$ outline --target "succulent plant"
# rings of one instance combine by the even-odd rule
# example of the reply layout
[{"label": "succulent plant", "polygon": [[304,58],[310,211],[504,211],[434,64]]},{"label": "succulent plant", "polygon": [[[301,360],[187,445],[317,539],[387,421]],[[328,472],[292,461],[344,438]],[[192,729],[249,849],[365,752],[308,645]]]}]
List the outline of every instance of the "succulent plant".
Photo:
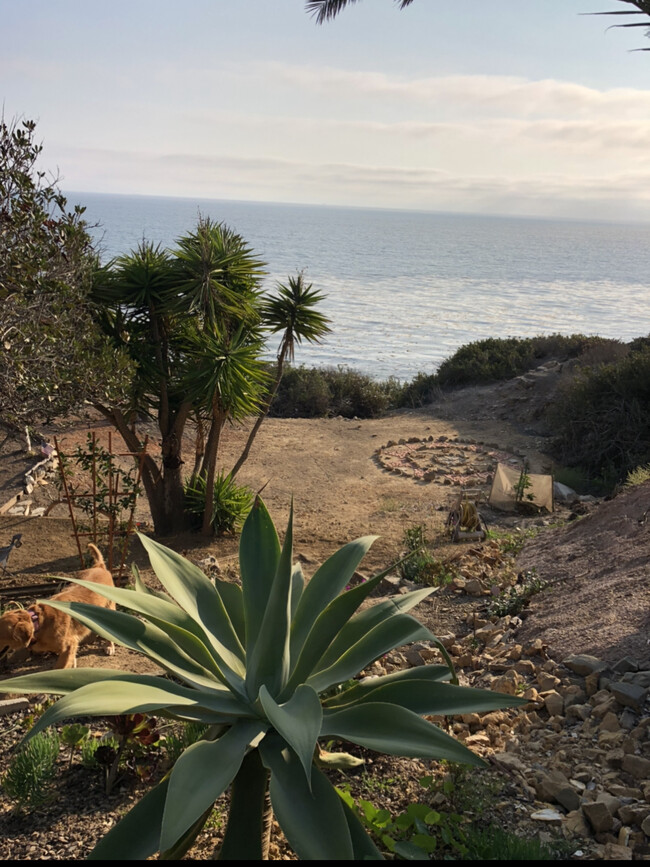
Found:
[{"label": "succulent plant", "polygon": [[[349,766],[351,756],[320,751],[318,739],[347,742],[390,754],[482,764],[480,758],[421,715],[488,710],[519,703],[517,698],[456,685],[449,658],[438,640],[407,611],[435,590],[430,586],[359,609],[387,572],[381,573],[357,587],[345,589],[376,536],[357,539],[335,552],[306,583],[299,565],[292,565],[292,512],[282,547],[266,507],[258,497],[244,525],[240,541],[241,585],[207,579],[198,568],[178,554],[145,536],[140,537],[165,592],[150,592],[135,571],[135,589],[110,588],[78,580],[133,614],[79,603],[54,604],[102,635],[157,662],[172,678],[105,669],[56,670],[0,681],[0,692],[49,692],[63,696],[43,714],[28,736],[66,718],[143,713],[210,725],[203,738],[183,751],[168,774],[96,845],[90,859],[141,860],[159,852],[163,858],[177,858],[188,850],[204,824],[216,799],[231,785],[229,817],[220,859],[263,858],[263,831],[266,797],[287,839],[300,859],[381,859],[381,855],[321,768]],[[447,664],[426,665],[377,677],[354,680],[367,666],[396,647],[425,639],[439,646]]]}]

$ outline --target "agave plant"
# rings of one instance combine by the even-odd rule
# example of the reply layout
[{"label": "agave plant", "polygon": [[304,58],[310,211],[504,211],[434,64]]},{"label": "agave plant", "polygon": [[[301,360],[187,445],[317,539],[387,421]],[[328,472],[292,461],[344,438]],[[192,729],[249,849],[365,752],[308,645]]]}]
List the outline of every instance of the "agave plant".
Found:
[{"label": "agave plant", "polygon": [[423,666],[378,677],[353,680],[358,673],[391,649],[419,639],[433,642],[445,653],[437,639],[407,611],[435,589],[427,587],[358,609],[386,573],[351,589],[345,589],[375,537],[364,537],[348,544],[331,556],[306,584],[299,565],[292,565],[292,514],[282,547],[264,503],[258,497],[244,525],[240,542],[241,585],[219,581],[213,584],[191,562],[145,536],[140,537],[165,592],[150,592],[135,571],[135,590],[87,585],[133,614],[77,603],[47,603],[66,611],[101,635],[149,657],[173,676],[138,675],[124,671],[93,669],[57,670],[1,681],[0,691],[63,694],[40,718],[28,737],[66,718],[141,713],[209,724],[204,738],[185,749],[167,775],[96,845],[90,859],[139,860],[160,852],[162,857],[175,859],[188,850],[204,824],[216,799],[231,785],[229,817],[220,859],[262,859],[266,798],[290,844],[301,859],[381,859],[381,855],[320,767],[345,765],[351,758],[319,751],[318,739],[339,740],[390,754],[482,764],[478,757],[421,715],[456,714],[516,704],[519,699],[456,685],[450,664]]}]

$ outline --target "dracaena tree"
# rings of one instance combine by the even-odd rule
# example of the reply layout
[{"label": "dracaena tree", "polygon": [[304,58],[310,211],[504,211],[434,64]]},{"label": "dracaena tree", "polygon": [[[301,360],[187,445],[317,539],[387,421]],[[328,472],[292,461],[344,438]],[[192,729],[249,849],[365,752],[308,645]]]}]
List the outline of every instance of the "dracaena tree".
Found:
[{"label": "dracaena tree", "polygon": [[206,490],[203,531],[210,534],[213,515],[210,495],[216,482],[221,434],[227,422],[258,416],[243,453],[230,473],[231,479],[244,462],[277,387],[263,362],[264,340],[269,333],[283,332],[278,358],[278,376],[282,375],[283,360],[292,354],[295,342],[319,340],[328,330],[326,318],[314,308],[323,298],[300,278],[289,280],[289,288],[280,286],[278,298],[263,296],[261,283],[265,268],[241,236],[222,223],[200,218],[196,230],[179,239],[171,252],[144,242],[129,255],[118,257],[95,275],[94,299],[102,305],[102,326],[120,349],[129,353],[137,371],[130,390],[122,402],[95,402],[98,409],[115,425],[132,451],[142,448],[143,436],[138,427],[137,418],[154,418],[159,426],[162,453],[160,465],[151,455],[144,460],[143,483],[148,498],[156,532],[165,535],[187,527],[183,490],[184,476],[183,434],[191,418],[203,435],[192,473],[196,489]]},{"label": "dracaena tree", "polygon": [[[190,417],[208,425],[207,443],[195,469],[213,489],[221,432],[226,422],[256,412],[267,378],[261,356],[259,281],[263,273],[262,266],[240,236],[224,225],[201,219],[195,231],[180,239],[174,252],[144,242],[129,255],[119,257],[95,275],[94,297],[103,307],[102,326],[117,344],[130,354],[137,371],[126,399],[120,403],[95,402],[98,409],[115,425],[132,451],[141,449],[144,437],[135,419],[155,418],[161,435],[161,462],[147,455],[143,468],[143,482],[157,533],[167,534],[185,528],[187,520],[184,507],[183,434]],[[209,527],[210,497],[206,498],[206,531]]]},{"label": "dracaena tree", "polygon": [[[299,565],[292,565],[292,514],[282,546],[264,503],[258,498],[244,525],[240,541],[241,586],[219,580],[213,584],[188,560],[146,537],[141,538],[164,592],[149,592],[137,575],[135,590],[111,588],[76,580],[126,609],[118,611],[85,604],[48,602],[107,638],[148,657],[166,670],[172,679],[108,669],[57,670],[1,681],[0,691],[63,695],[41,717],[27,738],[68,717],[142,713],[208,724],[206,736],[183,752],[169,773],[99,842],[90,857],[95,860],[141,860],[160,852],[163,859],[178,859],[188,851],[207,820],[214,802],[230,787],[229,818],[219,856],[221,860],[259,859],[267,855],[268,796],[273,813],[298,858],[312,860],[362,860],[382,857],[322,769],[347,763],[350,757],[320,751],[319,740],[340,740],[390,754],[480,764],[482,760],[422,715],[467,713],[518,704],[520,699],[457,685],[447,654],[434,635],[407,612],[435,589],[427,587],[360,609],[386,572],[352,589],[345,589],[375,537],[363,537],[336,551],[306,583]],[[438,645],[446,662],[358,680],[359,672],[395,647],[424,639]]]},{"label": "dracaena tree", "polygon": [[[597,15],[632,16],[643,16],[642,20],[637,19],[613,25],[617,27],[643,27],[650,30],[650,0],[620,0],[618,1],[634,8],[619,9],[612,11],[590,13]],[[333,19],[347,6],[359,1],[357,0],[306,0],[306,9],[308,13],[312,14],[319,25]],[[395,0],[401,10],[411,4],[414,0]],[[635,50],[649,51],[650,48],[641,48]]]}]

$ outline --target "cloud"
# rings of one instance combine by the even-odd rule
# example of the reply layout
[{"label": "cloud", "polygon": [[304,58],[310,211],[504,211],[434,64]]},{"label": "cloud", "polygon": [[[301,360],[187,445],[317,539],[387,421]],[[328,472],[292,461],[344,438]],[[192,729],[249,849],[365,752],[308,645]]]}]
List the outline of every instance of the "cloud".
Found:
[{"label": "cloud", "polygon": [[511,213],[528,215],[650,220],[650,172],[621,172],[605,177],[577,177],[571,174],[543,173],[514,178],[503,175],[460,174],[423,167],[376,166],[333,162],[310,162],[260,158],[250,159],[231,155],[215,156],[176,153],[163,155],[76,148],[61,155],[65,163],[76,168],[65,179],[67,188],[100,192],[133,192],[152,195],[169,195],[405,208],[466,212]]}]

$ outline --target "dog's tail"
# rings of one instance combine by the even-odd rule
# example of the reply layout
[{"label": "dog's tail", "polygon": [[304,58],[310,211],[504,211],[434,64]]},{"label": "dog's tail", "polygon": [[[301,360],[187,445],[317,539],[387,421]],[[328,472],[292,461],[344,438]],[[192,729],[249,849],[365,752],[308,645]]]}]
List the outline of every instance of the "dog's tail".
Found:
[{"label": "dog's tail", "polygon": [[106,568],[105,562],[103,556],[100,551],[93,543],[89,543],[87,546],[93,558],[93,563],[91,568],[95,567],[99,567]]}]

